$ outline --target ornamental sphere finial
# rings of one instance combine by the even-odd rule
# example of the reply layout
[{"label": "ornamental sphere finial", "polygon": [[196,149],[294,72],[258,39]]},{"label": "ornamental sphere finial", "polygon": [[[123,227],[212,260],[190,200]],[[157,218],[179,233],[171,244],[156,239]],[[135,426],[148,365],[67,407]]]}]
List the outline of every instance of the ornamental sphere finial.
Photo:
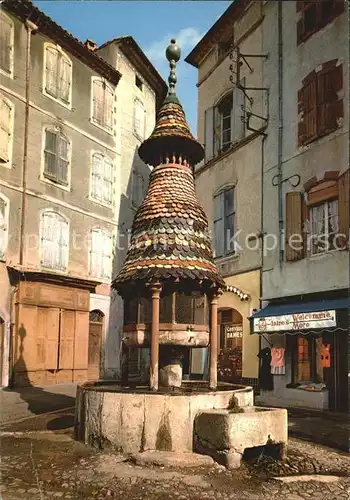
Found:
[{"label": "ornamental sphere finial", "polygon": [[170,44],[167,48],[166,51],[166,57],[169,62],[172,61],[178,62],[181,56],[181,51],[180,46],[176,44],[176,40],[174,39],[175,38],[171,39]]}]

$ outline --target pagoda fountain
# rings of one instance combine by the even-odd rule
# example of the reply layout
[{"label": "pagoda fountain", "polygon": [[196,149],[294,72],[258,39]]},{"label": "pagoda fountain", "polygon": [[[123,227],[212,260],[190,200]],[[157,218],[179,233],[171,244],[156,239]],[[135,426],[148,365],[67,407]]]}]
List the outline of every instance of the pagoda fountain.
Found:
[{"label": "pagoda fountain", "polygon": [[[101,381],[83,384],[77,390],[76,438],[100,447],[110,446],[127,454],[147,450],[164,450],[176,452],[193,452],[195,420],[199,418],[199,434],[207,419],[225,418],[229,408],[251,409],[253,414],[253,391],[251,387],[217,383],[218,340],[217,323],[217,299],[226,284],[217,271],[213,257],[207,217],[196,196],[194,180],[194,166],[204,158],[204,148],[192,135],[187,124],[184,111],[175,91],[176,81],[176,64],[180,58],[180,49],[174,39],[165,51],[170,67],[168,94],[158,113],[155,127],[150,137],[142,143],[139,149],[139,157],[152,168],[147,195],[137,212],[133,221],[130,244],[124,264],[112,285],[123,298],[124,308],[121,379],[118,383]],[[209,346],[209,381],[182,381],[182,355],[185,350]],[[149,386],[135,384],[128,378],[128,353],[130,348],[150,348]]]}]

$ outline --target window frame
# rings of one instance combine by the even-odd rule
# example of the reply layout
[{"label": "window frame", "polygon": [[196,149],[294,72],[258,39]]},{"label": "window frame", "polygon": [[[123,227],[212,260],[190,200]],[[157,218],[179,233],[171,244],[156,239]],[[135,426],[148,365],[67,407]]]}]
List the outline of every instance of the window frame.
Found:
[{"label": "window frame", "polygon": [[[106,154],[102,152],[97,150],[92,150],[90,158],[90,178],[89,199],[98,205],[103,206],[110,209],[114,207],[116,199],[115,192],[116,181],[115,168],[115,163],[111,157]],[[104,166],[106,158],[110,162],[111,166],[111,178],[110,182],[111,186],[111,202],[105,202],[94,195],[93,188],[94,184],[93,180],[94,172],[94,157],[101,156],[103,163],[103,171],[104,173]],[[105,179],[104,174],[103,175],[103,180]]]},{"label": "window frame", "polygon": [[[115,111],[115,88],[111,85],[108,82],[105,78],[100,77],[96,76],[92,76],[91,79],[90,102],[90,122],[95,126],[106,132],[111,135],[114,135],[115,129],[114,123]],[[111,120],[111,126],[107,126],[104,119],[103,124],[99,123],[94,116],[94,83],[98,81],[107,89],[108,87],[111,91],[112,97]],[[106,92],[104,92],[104,97],[106,96]]]},{"label": "window frame", "polygon": [[15,48],[14,43],[14,34],[15,26],[13,21],[2,9],[0,12],[0,21],[2,19],[9,24],[11,28],[10,35],[10,45],[11,49],[10,56],[10,67],[9,72],[8,72],[0,67],[0,74],[2,74],[12,79],[14,78],[14,52]]},{"label": "window frame", "polygon": [[[70,241],[70,220],[64,215],[60,212],[54,209],[46,209],[40,212],[40,227],[39,231],[40,239],[40,249],[39,253],[40,263],[40,267],[44,269],[49,269],[56,272],[64,273],[68,273],[69,263]],[[52,267],[44,264],[44,247],[43,243],[44,239],[44,221],[45,215],[49,214],[53,214],[62,220],[66,222],[66,237],[67,245],[65,251],[65,253],[62,257],[63,264],[62,268]],[[62,244],[60,248],[65,248]],[[58,245],[60,246],[58,241]]]},{"label": "window frame", "polygon": [[[297,46],[305,42],[315,34],[331,23],[340,15],[345,11],[345,4],[344,0],[340,6],[341,0],[329,0],[329,4],[332,1],[331,12],[325,20],[322,15],[324,6],[327,4],[327,0],[312,0],[307,2],[303,1],[296,1],[296,8],[298,16],[297,25]],[[315,27],[305,32],[305,14],[306,14],[313,9],[315,9]]]},{"label": "window frame", "polygon": [[[133,101],[133,130],[134,134],[138,139],[142,141],[145,139],[146,123],[146,110],[144,104],[140,99],[136,98]],[[136,126],[136,121],[137,107],[138,105],[142,108],[143,112],[143,127],[142,125],[143,130],[143,134],[139,133]]]},{"label": "window frame", "polygon": [[[66,191],[71,191],[71,174],[72,152],[72,143],[70,139],[60,126],[50,125],[44,127],[42,133],[42,151],[41,158],[42,156],[41,164],[40,181],[50,184],[59,188]],[[63,182],[52,180],[49,175],[45,174],[45,163],[46,141],[46,131],[53,133],[55,133],[64,138],[67,142],[68,153],[67,156],[67,182]]]},{"label": "window frame", "polygon": [[[112,232],[105,228],[98,227],[94,227],[90,229],[90,238],[89,251],[88,262],[89,276],[102,280],[105,282],[110,282],[112,277],[113,269],[113,259],[114,255],[113,250],[114,238]],[[104,238],[104,244],[101,249],[101,253],[93,252],[93,233],[99,233],[100,237],[102,234]],[[92,267],[92,256],[94,255],[96,259],[96,255],[98,255],[100,260],[99,265],[100,263],[101,274],[94,273]],[[110,254],[104,254],[105,245],[106,238],[109,239],[110,245]],[[107,275],[104,266],[104,260],[106,257],[110,259],[108,273]]]},{"label": "window frame", "polygon": [[[290,382],[287,387],[296,387],[307,382],[316,383],[325,383],[326,385],[325,376],[323,381],[317,380],[317,360],[316,343],[320,338],[323,345],[325,341],[321,332],[318,334],[306,334],[308,335],[299,334],[288,336],[287,343],[287,352],[290,352],[291,371],[290,378]],[[310,368],[310,380],[298,380],[298,367],[299,363],[298,356],[298,338],[302,338],[308,342],[308,361]]]},{"label": "window frame", "polygon": [[[73,64],[70,58],[63,50],[58,44],[53,44],[45,41],[44,46],[43,71],[43,76],[42,91],[45,96],[60,104],[62,106],[70,110],[72,109],[72,98],[73,76]],[[65,59],[69,64],[70,68],[69,75],[69,86],[68,101],[66,101],[60,97],[55,96],[47,90],[47,52],[49,50],[54,50],[59,54],[61,58]],[[57,90],[58,88],[57,80],[59,80],[59,76],[57,72],[56,82]]]},{"label": "window frame", "polygon": [[[214,249],[215,259],[225,258],[236,254],[235,248],[231,249],[232,250],[227,249],[227,230],[230,229],[227,223],[227,221],[231,216],[233,220],[232,224],[233,228],[233,236],[235,232],[236,220],[236,200],[235,195],[236,185],[229,185],[222,188],[214,194],[213,199],[214,208],[213,217]],[[222,221],[224,234],[223,236],[224,240],[224,250],[222,254],[218,255],[217,254],[216,242],[217,238],[215,227],[216,222],[217,223],[219,222]],[[222,197],[222,202],[223,206],[222,217],[218,218],[216,217],[215,208],[216,198]],[[226,193],[230,192],[232,190],[233,201],[232,205],[233,211],[229,213],[226,212]]]},{"label": "window frame", "polygon": [[[9,236],[8,238],[9,232],[9,226],[10,202],[8,198],[2,193],[0,191],[0,198],[4,203],[4,226],[5,226],[3,230],[4,235],[3,244],[3,248],[0,247],[0,262],[5,262],[6,260],[6,253],[8,248]],[[1,232],[1,227],[0,230]]]},{"label": "window frame", "polygon": [[15,108],[15,104],[10,100],[1,92],[0,93],[0,99],[2,100],[9,106],[10,110],[10,124],[9,122],[10,138],[8,144],[8,150],[7,154],[8,158],[7,162],[5,159],[0,160],[0,166],[11,169],[12,165],[13,157],[13,150],[14,130]]},{"label": "window frame", "polygon": [[[339,213],[338,198],[333,197],[318,203],[313,203],[308,206],[308,215],[310,227],[310,241],[309,245],[308,252],[311,257],[322,255],[329,252],[337,250],[337,248],[333,248],[329,249],[329,241],[327,247],[320,251],[314,251],[314,247],[313,238],[322,237],[327,237],[331,234],[329,230],[330,220],[329,214],[328,212],[329,208],[329,204],[333,202],[337,202],[337,224],[339,227]],[[320,234],[313,232],[313,210],[317,207],[323,207],[323,214],[322,221],[328,221],[324,225],[324,232]]]}]

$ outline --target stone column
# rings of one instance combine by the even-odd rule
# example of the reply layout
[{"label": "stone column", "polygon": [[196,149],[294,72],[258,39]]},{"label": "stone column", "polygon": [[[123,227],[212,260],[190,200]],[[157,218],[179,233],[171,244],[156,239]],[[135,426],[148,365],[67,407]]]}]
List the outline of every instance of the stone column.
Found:
[{"label": "stone column", "polygon": [[161,286],[158,284],[152,286],[151,290],[152,294],[152,317],[151,340],[150,365],[150,388],[153,392],[158,390],[158,378],[159,356],[159,310],[160,296]]},{"label": "stone column", "polygon": [[210,339],[210,359],[209,380],[210,390],[216,390],[217,386],[217,369],[218,347],[217,320],[217,313],[218,297],[214,295],[211,300],[211,316]]}]

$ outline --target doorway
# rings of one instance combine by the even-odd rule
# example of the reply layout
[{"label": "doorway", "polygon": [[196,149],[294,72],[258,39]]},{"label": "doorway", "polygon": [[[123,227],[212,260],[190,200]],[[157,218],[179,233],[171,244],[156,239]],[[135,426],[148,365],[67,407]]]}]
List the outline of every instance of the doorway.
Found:
[{"label": "doorway", "polygon": [[241,314],[236,309],[230,308],[218,310],[219,338],[218,376],[219,380],[232,383],[240,383],[242,376],[242,359],[243,337],[243,319]]},{"label": "doorway", "polygon": [[89,333],[88,356],[88,380],[97,380],[100,378],[101,358],[102,337],[103,333],[104,321],[104,315],[102,311],[98,310],[94,310],[89,313]]}]

